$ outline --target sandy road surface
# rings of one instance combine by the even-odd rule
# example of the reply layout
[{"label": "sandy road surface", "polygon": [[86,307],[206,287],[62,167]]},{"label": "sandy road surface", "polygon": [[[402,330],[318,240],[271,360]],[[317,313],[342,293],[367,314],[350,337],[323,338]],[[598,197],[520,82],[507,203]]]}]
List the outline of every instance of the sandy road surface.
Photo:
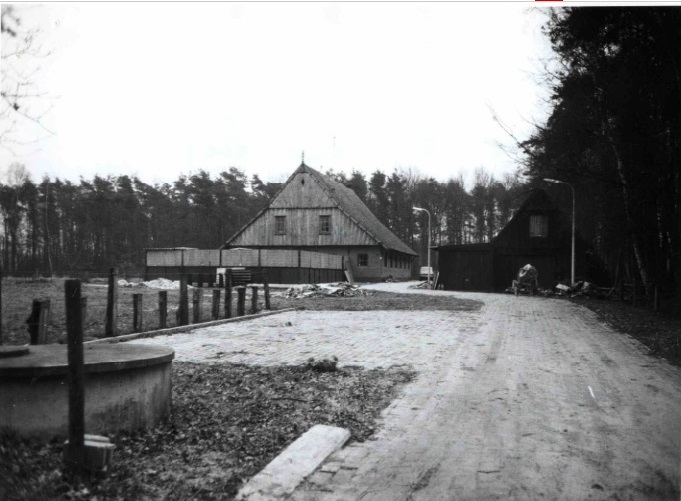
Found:
[{"label": "sandy road surface", "polygon": [[[643,346],[599,323],[593,313],[568,301],[502,295],[456,294],[460,297],[482,300],[485,304],[481,311],[462,314],[463,330],[453,318],[447,342],[439,345],[439,356],[430,366],[419,368],[420,375],[384,413],[383,428],[374,441],[351,445],[330,458],[292,497],[298,500],[473,500],[510,499],[619,500],[678,499],[681,467],[681,371],[646,355]],[[383,290],[394,290],[399,284],[386,284]]]},{"label": "sandy road surface", "polygon": [[[564,300],[505,295],[453,293],[457,297],[478,300],[485,304],[478,311],[320,311],[290,312],[241,323],[226,324],[186,333],[137,341],[146,344],[166,344],[176,349],[176,361],[264,364],[298,364],[312,357],[338,356],[342,365],[355,364],[368,368],[410,364],[419,375],[384,412],[381,430],[373,440],[349,445],[332,457],[294,493],[293,500],[354,500],[417,501],[514,499],[521,500],[678,500],[681,465],[681,370],[648,356],[641,345],[599,323],[591,311]],[[387,291],[445,295],[449,292],[408,290],[406,284],[380,284],[372,287]]]}]

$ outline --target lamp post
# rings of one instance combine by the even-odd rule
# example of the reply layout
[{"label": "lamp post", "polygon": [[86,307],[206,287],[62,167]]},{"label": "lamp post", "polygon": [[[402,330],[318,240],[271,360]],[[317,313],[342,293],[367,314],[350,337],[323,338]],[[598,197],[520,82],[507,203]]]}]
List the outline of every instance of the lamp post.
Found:
[{"label": "lamp post", "polygon": [[550,183],[559,184],[567,184],[571,188],[572,196],[572,228],[571,251],[571,280],[570,287],[574,286],[575,282],[575,206],[576,208],[575,199],[575,193],[574,186],[570,183],[553,179],[544,178],[543,180]]},{"label": "lamp post", "polygon": [[428,283],[430,287],[431,275],[431,261],[430,256],[431,252],[430,248],[431,240],[431,216],[429,211],[425,208],[413,207],[413,211],[423,211],[427,213],[428,217],[428,241],[427,248],[428,256],[427,254],[428,278]]}]

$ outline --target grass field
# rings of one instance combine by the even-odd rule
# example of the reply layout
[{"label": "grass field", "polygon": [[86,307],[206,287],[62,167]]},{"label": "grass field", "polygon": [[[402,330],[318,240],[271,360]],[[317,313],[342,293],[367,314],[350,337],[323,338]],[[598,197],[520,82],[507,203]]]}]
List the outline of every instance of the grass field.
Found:
[{"label": "grass field", "polygon": [[[28,344],[30,340],[25,319],[30,315],[33,299],[49,299],[51,303],[48,333],[48,343],[62,343],[66,340],[64,279],[44,279],[32,280],[4,278],[2,282],[2,322],[3,344],[12,345]],[[422,309],[443,309],[450,310],[476,308],[480,305],[474,301],[453,300],[449,298],[431,298],[427,300],[417,295],[398,295],[373,291],[370,296],[347,297],[332,297],[301,299],[291,299],[283,297],[283,289],[272,289],[271,306],[273,310],[294,307],[319,310],[329,309],[333,310]],[[159,329],[158,290],[145,287],[118,287],[118,334],[122,335],[133,332],[133,293],[143,293],[143,331]],[[86,340],[100,338],[104,336],[107,293],[108,288],[105,281],[99,280],[82,284],[82,295],[88,299],[84,323],[84,335]],[[179,290],[168,290],[167,327],[177,326],[176,313],[179,303]],[[211,320],[212,302],[212,289],[204,287],[201,311],[203,321]],[[263,287],[259,287],[258,310],[264,309]],[[246,314],[251,310],[251,290],[247,287]],[[224,290],[222,290],[219,318],[225,318],[224,305]],[[236,316],[236,293],[232,295],[232,315]],[[192,288],[189,292],[190,323],[192,316]]]}]

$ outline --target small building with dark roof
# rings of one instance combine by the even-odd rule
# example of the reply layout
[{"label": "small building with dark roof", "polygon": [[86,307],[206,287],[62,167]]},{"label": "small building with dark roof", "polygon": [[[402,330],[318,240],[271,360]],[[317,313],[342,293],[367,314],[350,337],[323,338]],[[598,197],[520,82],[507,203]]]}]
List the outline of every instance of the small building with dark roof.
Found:
[{"label": "small building with dark roof", "polygon": [[529,263],[538,270],[540,288],[553,288],[559,281],[570,277],[571,257],[571,222],[554,204],[543,190],[535,190],[528,197],[505,227],[488,243],[440,246],[435,249],[439,254],[439,275],[438,282],[445,290],[474,291],[502,291],[509,287],[521,267]]},{"label": "small building with dark roof", "polygon": [[380,221],[351,189],[302,163],[273,197],[269,205],[256,214],[254,218],[227,240],[222,249],[239,248],[262,249],[299,249],[343,256],[345,268],[353,280],[362,281],[380,280],[391,276],[400,280],[412,277],[412,265],[417,253],[402,241]]}]

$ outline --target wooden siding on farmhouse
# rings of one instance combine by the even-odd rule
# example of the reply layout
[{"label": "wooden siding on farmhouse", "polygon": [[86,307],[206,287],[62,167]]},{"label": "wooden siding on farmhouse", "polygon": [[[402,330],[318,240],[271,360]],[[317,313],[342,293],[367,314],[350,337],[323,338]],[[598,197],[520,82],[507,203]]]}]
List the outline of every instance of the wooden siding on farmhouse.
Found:
[{"label": "wooden siding on farmhouse", "polygon": [[318,208],[331,205],[336,205],[324,191],[316,180],[307,172],[302,171],[295,174],[291,180],[286,184],[278,195],[271,203],[270,208]]},{"label": "wooden siding on farmhouse", "polygon": [[343,257],[345,268],[358,280],[379,280],[388,277],[409,278],[414,257],[419,255],[401,240],[375,216],[362,200],[350,188],[302,163],[274,196],[269,205],[258,213],[223,245],[223,249],[236,248],[314,250]]},{"label": "wooden siding on farmhouse", "polygon": [[[319,247],[323,246],[376,245],[376,241],[372,238],[353,221],[337,208],[299,208],[295,209],[269,208],[229,244],[236,246],[312,246]],[[330,232],[326,234],[320,234],[320,215],[331,215]],[[284,234],[275,234],[275,216],[286,216],[286,230]]]},{"label": "wooden siding on farmhouse", "polygon": [[[379,243],[343,211],[339,208],[336,202],[327,194],[315,178],[304,170],[294,175],[266,210],[230,242],[230,246],[340,246],[375,245]],[[286,220],[286,231],[282,234],[275,234],[275,216],[284,216]],[[326,234],[320,233],[320,216],[330,216],[330,232]]]}]

